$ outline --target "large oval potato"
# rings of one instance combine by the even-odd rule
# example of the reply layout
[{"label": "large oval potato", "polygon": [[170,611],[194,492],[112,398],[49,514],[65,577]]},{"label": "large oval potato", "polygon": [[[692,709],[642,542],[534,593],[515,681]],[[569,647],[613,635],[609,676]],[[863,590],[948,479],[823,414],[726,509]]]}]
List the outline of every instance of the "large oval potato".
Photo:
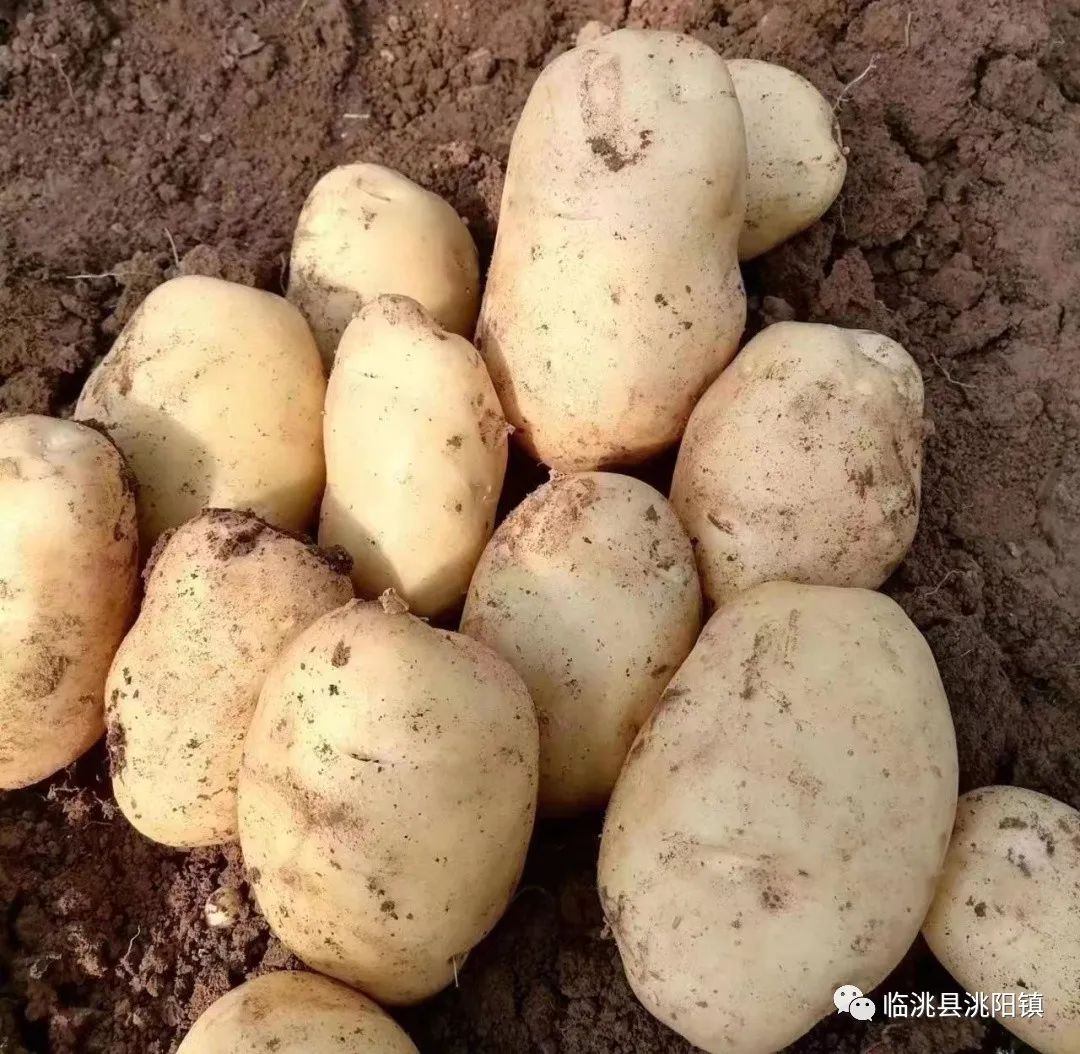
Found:
[{"label": "large oval potato", "polygon": [[301,532],[309,524],[324,483],[321,419],[326,385],[314,340],[301,315],[282,297],[209,277],[187,276],[168,281],[151,292],[89,379],[79,399],[75,417],[102,423],[127,458],[140,484],[138,506],[141,538],[147,552],[164,530],[177,527],[208,507],[244,508],[280,527]]},{"label": "large oval potato", "polygon": [[354,985],[384,1003],[405,1004],[422,1000],[449,984],[468,953],[501,916],[520,878],[535,813],[538,761],[538,726],[528,693],[513,669],[489,649],[465,636],[435,629],[405,612],[403,604],[389,593],[381,602],[353,602],[324,617],[297,638],[273,668],[265,684],[245,749],[239,792],[241,844],[259,906],[282,941],[313,968]]},{"label": "large oval potato", "polygon": [[234,840],[237,835],[236,787],[245,738],[265,675],[286,644],[313,621],[354,597],[344,555],[323,552],[249,514],[226,510],[210,510],[161,539],[147,572],[145,597],[140,615],[116,653],[106,686],[108,737],[114,794],[123,814],[143,835],[172,846],[192,847]]},{"label": "large oval potato", "polygon": [[914,940],[932,897],[954,819],[957,785],[956,745],[947,701],[928,645],[894,602],[871,591],[774,583],[752,589],[715,613],[637,738],[615,788],[604,824],[599,863],[599,892],[631,986],[650,1012],[709,1054],[774,1054],[834,1011],[833,992],[845,983],[870,991],[894,968]]},{"label": "large oval potato", "polygon": [[898,565],[911,544],[918,523],[923,434],[923,384],[918,367],[900,344],[878,334],[817,324],[791,322],[772,325],[749,342],[732,365],[714,382],[693,411],[678,455],[670,498],[695,546],[705,596],[720,605],[751,585],[772,580],[877,588]]},{"label": "large oval potato", "polygon": [[956,822],[942,878],[922,932],[935,956],[968,991],[1002,995],[999,1006],[990,1007],[999,1023],[1043,1054],[1075,1054],[1080,1048],[1080,1003],[1077,996],[1080,973],[1080,812],[1035,791],[998,785],[967,793],[959,801]]},{"label": "large oval potato", "polygon": [[612,472],[557,476],[533,493],[500,525],[475,571],[460,628],[500,653],[521,674],[537,709],[540,726],[540,811],[549,814],[569,814],[604,805],[636,733],[696,640],[701,618],[700,590],[690,542],[664,497],[642,481]]},{"label": "large oval potato", "polygon": [[415,301],[402,296],[383,296],[370,303],[349,326],[340,344],[328,388],[324,426],[328,481],[321,512],[320,542],[343,546],[353,557],[353,577],[359,591],[370,598],[392,587],[417,615],[435,617],[459,602],[492,529],[506,466],[508,428],[483,361],[469,342],[439,327]]},{"label": "large oval potato", "polygon": [[626,29],[561,55],[539,75],[513,137],[494,252],[478,326],[478,342],[509,420],[530,452],[561,471],[583,470],[641,461],[677,441],[698,395],[734,354],[745,322],[745,298],[737,258],[737,243],[744,216],[746,161],[743,119],[725,63],[708,46],[680,34]]},{"label": "large oval potato", "polygon": [[110,662],[135,611],[138,577],[138,548],[133,480],[116,446],[95,430],[70,421],[30,415],[0,419],[0,790],[24,787],[50,776],[82,755],[104,732],[103,691]]}]

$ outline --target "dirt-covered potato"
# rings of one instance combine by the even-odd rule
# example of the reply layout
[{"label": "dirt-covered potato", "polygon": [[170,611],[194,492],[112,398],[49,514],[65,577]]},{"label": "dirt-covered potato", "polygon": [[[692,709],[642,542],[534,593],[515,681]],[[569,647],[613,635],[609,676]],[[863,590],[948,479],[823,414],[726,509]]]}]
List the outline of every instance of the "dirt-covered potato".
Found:
[{"label": "dirt-covered potato", "polygon": [[328,388],[324,426],[328,481],[321,512],[320,542],[344,547],[353,558],[353,576],[359,592],[371,599],[392,587],[418,616],[434,617],[460,602],[484,546],[491,534],[506,467],[508,427],[482,359],[469,342],[442,329],[414,300],[396,295],[378,297],[350,324],[340,344]]},{"label": "dirt-covered potato", "polygon": [[299,531],[309,524],[324,483],[321,420],[326,385],[314,340],[299,312],[280,296],[213,278],[187,275],[164,283],[148,296],[89,379],[79,399],[75,417],[102,422],[125,455],[139,482],[139,530],[146,552],[164,530],[177,527],[208,507],[248,509],[279,527]]},{"label": "dirt-covered potato", "polygon": [[923,433],[923,383],[917,365],[900,345],[881,334],[789,321],[769,327],[755,337],[701,398],[691,417],[677,458],[670,499],[695,545],[704,593],[716,605],[755,584],[772,580],[877,588],[907,553],[918,523]]},{"label": "dirt-covered potato", "polygon": [[542,72],[529,95],[512,141],[495,247],[478,328],[478,342],[508,417],[528,451],[561,471],[583,470],[641,461],[677,441],[698,395],[734,354],[745,320],[745,300],[736,246],[744,217],[746,147],[741,112],[724,61],[703,43],[675,33],[625,29],[561,55]]},{"label": "dirt-covered potato", "polygon": [[32,415],[0,419],[0,790],[24,787],[46,778],[78,758],[103,733],[103,691],[109,664],[134,613],[137,589],[138,548],[133,480],[117,448],[96,430],[73,422]]},{"label": "dirt-covered potato", "polygon": [[923,929],[924,935],[935,956],[967,991],[1002,995],[990,1009],[1000,1023],[1042,1054],[1076,1054],[1080,1049],[1080,1002],[1077,995],[1080,976],[1080,813],[1061,802],[1026,788],[996,786],[969,792],[960,799],[954,831],[937,893]]},{"label": "dirt-covered potato", "polygon": [[533,493],[501,524],[480,561],[470,587],[460,629],[500,653],[521,674],[537,709],[540,726],[540,811],[550,814],[569,814],[604,805],[635,735],[695,642],[701,619],[700,589],[689,540],[664,497],[642,481],[612,472],[557,476]]},{"label": "dirt-covered potato", "polygon": [[771,583],[750,590],[717,612],[638,735],[613,793],[603,830],[598,875],[601,898],[632,988],[649,1011],[709,1054],[774,1054],[834,1011],[833,992],[843,982],[869,992],[896,966],[915,938],[932,898],[955,814],[958,760],[949,708],[930,649],[893,600],[872,591]]},{"label": "dirt-covered potato", "polygon": [[241,846],[259,905],[279,938],[311,967],[358,987],[384,1003],[403,1004],[421,1001],[451,983],[471,948],[490,930],[507,905],[520,877],[533,824],[538,773],[538,731],[532,703],[517,673],[495,653],[468,637],[435,629],[405,612],[403,603],[389,593],[377,603],[355,601],[322,618],[294,641],[268,675],[246,745],[239,792]]},{"label": "dirt-covered potato", "polygon": [[210,510],[160,540],[146,577],[146,592],[140,615],[116,653],[106,686],[107,722],[114,795],[126,817],[145,836],[176,847],[206,846],[237,838],[236,786],[245,737],[267,672],[286,644],[316,619],[353,598],[346,557],[321,551],[249,514],[226,510]]},{"label": "dirt-covered potato", "polygon": [[380,294],[402,294],[419,301],[443,328],[471,338],[477,314],[480,286],[477,250],[466,225],[447,202],[395,171],[375,164],[349,164],[332,169],[316,183],[301,212],[293,241],[288,297],[309,320],[325,362],[329,367],[342,332],[363,305]]}]

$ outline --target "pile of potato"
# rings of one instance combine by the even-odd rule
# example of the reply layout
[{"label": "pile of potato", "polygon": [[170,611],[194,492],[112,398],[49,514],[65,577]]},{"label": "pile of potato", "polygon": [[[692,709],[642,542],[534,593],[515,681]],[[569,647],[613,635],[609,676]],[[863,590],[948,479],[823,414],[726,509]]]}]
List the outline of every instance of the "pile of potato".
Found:
[{"label": "pile of potato", "polygon": [[[451,984],[514,896],[537,814],[567,816],[607,807],[599,854],[598,891],[632,988],[650,1012],[705,1051],[738,1054],[778,1052],[831,1012],[839,985],[873,990],[901,960],[920,930],[961,984],[986,991],[1034,987],[1047,994],[1044,1018],[1004,1023],[1046,1054],[1080,1050],[1075,980],[1080,970],[1080,814],[1019,788],[987,788],[957,801],[957,754],[949,707],[929,647],[898,606],[876,590],[904,557],[918,525],[923,427],[922,376],[902,346],[879,334],[793,321],[765,328],[739,351],[747,309],[739,265],[815,222],[838,195],[847,166],[830,105],[798,75],[762,61],[725,61],[703,44],[679,34],[620,30],[563,53],[536,80],[513,139],[494,254],[482,298],[477,249],[451,206],[398,174],[368,163],[339,167],[317,183],[298,220],[287,299],[207,277],[174,278],[152,292],[85,385],[73,422],[21,416],[0,421],[0,787],[27,787],[74,761],[106,730],[115,799],[145,836],[181,848],[239,840],[257,902],[279,938],[317,973],[261,976],[212,1005],[182,1043],[183,1054],[416,1050],[377,1003],[411,1005]],[[511,437],[552,469],[551,479],[495,525]],[[669,498],[622,470],[682,439]]]}]

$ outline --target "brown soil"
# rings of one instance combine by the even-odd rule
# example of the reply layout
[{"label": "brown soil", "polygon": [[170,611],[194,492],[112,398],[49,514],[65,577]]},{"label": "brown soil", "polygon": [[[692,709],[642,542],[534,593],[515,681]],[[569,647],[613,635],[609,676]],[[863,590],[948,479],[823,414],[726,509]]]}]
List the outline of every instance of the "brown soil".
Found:
[{"label": "brown soil", "polygon": [[[999,780],[1034,787],[1080,807],[1080,2],[1065,0],[512,0],[232,0],[0,0],[0,410],[66,412],[88,370],[147,291],[175,270],[217,274],[279,290],[291,230],[308,187],[332,163],[363,158],[391,163],[448,197],[468,219],[485,256],[490,250],[509,135],[534,74],[586,21],[686,28],[726,52],[779,60],[806,74],[838,105],[851,167],[842,199],[820,225],[747,269],[754,321],[795,317],[877,329],[902,340],[923,366],[931,421],[920,536],[889,587],[931,640],[956,716],[964,788]],[[290,961],[251,906],[235,851],[168,852],[138,837],[111,805],[101,746],[61,778],[0,799],[0,1052],[156,1054],[173,1051],[191,1020],[231,984]],[[600,917],[593,877],[597,822],[547,826],[538,835],[523,888],[496,933],[470,958],[458,988],[401,1017],[424,1051],[607,1054],[688,1050],[632,1001]],[[834,1018],[795,1049],[845,1054],[1013,1049],[1001,1031],[961,1022],[864,1028]],[[895,989],[939,991],[948,981],[917,946],[891,983]],[[232,928],[209,929],[202,909],[216,889],[241,892],[240,918]],[[516,498],[538,476],[525,465],[510,488]]]}]

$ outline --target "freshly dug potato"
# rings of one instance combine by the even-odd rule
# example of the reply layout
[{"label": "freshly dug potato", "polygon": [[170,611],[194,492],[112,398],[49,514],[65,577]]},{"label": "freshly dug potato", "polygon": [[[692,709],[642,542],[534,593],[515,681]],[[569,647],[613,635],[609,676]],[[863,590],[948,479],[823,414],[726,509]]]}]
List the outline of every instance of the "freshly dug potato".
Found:
[{"label": "freshly dug potato", "polygon": [[202,1014],[179,1047],[177,1054],[376,1054],[417,1054],[417,1049],[402,1029],[370,999],[329,979],[305,972],[281,972],[264,975],[245,983],[221,997]]},{"label": "freshly dug potato", "polygon": [[249,514],[226,510],[209,510],[160,541],[146,578],[146,592],[140,616],[118,650],[106,686],[108,739],[115,797],[126,817],[143,835],[170,846],[187,847],[215,844],[237,838],[236,788],[244,741],[267,672],[287,643],[316,619],[353,598],[345,555],[321,551]]},{"label": "freshly dug potato", "polygon": [[735,59],[726,61],[741,106],[746,130],[748,170],[746,215],[739,242],[739,259],[746,260],[760,255],[813,224],[827,211],[839,194],[845,178],[847,165],[833,108],[809,81],[783,66],[752,59]]},{"label": "freshly dug potato", "polygon": [[908,551],[918,523],[923,433],[923,385],[918,366],[898,343],[878,334],[817,324],[789,322],[773,325],[756,336],[702,397],[691,417],[677,459],[670,499],[695,545],[704,593],[715,604],[722,604],[753,584],[774,580],[875,588],[885,580]]},{"label": "freshly dug potato", "polygon": [[557,476],[533,493],[501,524],[478,565],[467,599],[460,629],[500,653],[521,675],[537,708],[540,725],[540,811],[561,816],[600,807],[606,802],[636,733],[694,643],[702,621],[700,589],[689,540],[664,497],[642,481],[612,472]]},{"label": "freshly dug potato", "polygon": [[259,905],[279,938],[311,967],[358,987],[383,1003],[408,1004],[427,998],[451,982],[471,948],[488,932],[505,909],[520,877],[535,812],[538,760],[537,722],[527,691],[511,667],[484,646],[464,636],[435,629],[409,614],[390,592],[380,602],[353,602],[317,621],[286,650],[266,680],[245,749],[239,795],[241,843]]},{"label": "freshly dug potato", "polygon": [[32,415],[0,419],[0,790],[15,789],[44,779],[75,760],[103,733],[103,689],[110,662],[135,611],[137,585],[138,551],[133,481],[120,453],[109,440],[90,428],[68,421]]},{"label": "freshly dug potato", "polygon": [[929,647],[893,600],[871,591],[772,583],[753,588],[717,612],[640,732],[614,790],[605,821],[599,860],[599,892],[631,986],[650,1012],[709,1054],[773,1054],[834,1012],[833,991],[842,983],[870,991],[894,968],[914,940],[934,892],[956,809],[957,756],[949,708]]},{"label": "freshly dug potato", "polygon": [[741,112],[724,61],[704,44],[679,33],[620,30],[561,55],[540,74],[529,96],[512,141],[496,242],[478,328],[478,341],[508,417],[528,451],[564,472],[639,462],[677,441],[698,395],[734,354],[745,322],[745,299],[736,248],[744,216],[746,153]]},{"label": "freshly dug potato", "polygon": [[318,180],[301,211],[293,242],[288,297],[308,319],[327,366],[333,361],[336,345],[349,322],[366,302],[381,294],[404,294],[420,302],[443,328],[471,338],[478,310],[480,285],[477,249],[467,227],[449,203],[393,170],[373,164],[351,164],[335,168]]},{"label": "freshly dug potato", "polygon": [[[1075,1054],[1080,1048],[1080,1002],[1076,999],[1080,971],[1080,813],[1061,802],[1031,790],[998,785],[971,792],[962,796],[942,878],[923,930],[930,949],[962,986],[973,992],[1010,994],[1012,1006],[990,1006],[998,1022],[1042,1054]],[[1042,998],[1036,1009],[1032,996],[1037,992]]]},{"label": "freshly dug potato", "polygon": [[247,509],[280,527],[300,532],[309,524],[324,483],[321,422],[325,382],[313,338],[300,314],[281,297],[210,277],[185,276],[163,283],[148,296],[86,384],[76,407],[76,418],[101,422],[126,456],[140,484],[138,506],[141,539],[147,552],[163,531],[178,526],[209,506]]},{"label": "freshly dug potato", "polygon": [[328,485],[321,509],[320,542],[342,546],[353,556],[353,578],[360,592],[371,598],[392,587],[418,616],[436,616],[459,602],[492,529],[506,466],[508,428],[483,361],[469,342],[442,329],[414,300],[396,295],[378,297],[349,325],[340,345],[328,388],[324,426]]}]

